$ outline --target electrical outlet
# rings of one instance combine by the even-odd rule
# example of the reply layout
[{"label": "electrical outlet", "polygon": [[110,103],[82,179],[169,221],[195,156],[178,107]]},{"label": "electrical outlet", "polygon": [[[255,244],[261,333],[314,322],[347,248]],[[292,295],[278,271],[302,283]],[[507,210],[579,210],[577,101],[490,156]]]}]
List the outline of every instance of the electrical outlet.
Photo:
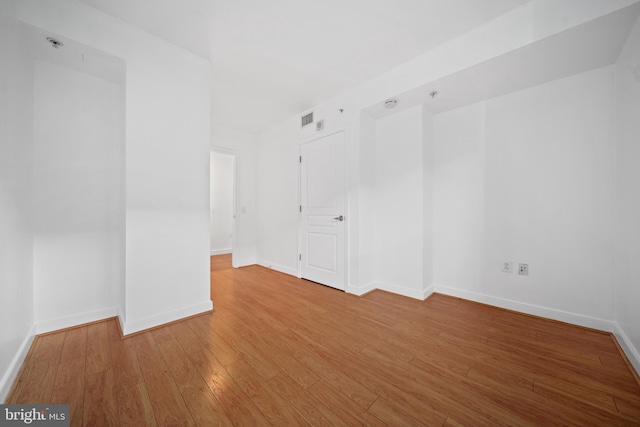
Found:
[{"label": "electrical outlet", "polygon": [[503,272],[508,273],[512,273],[512,262],[503,262],[502,271]]},{"label": "electrical outlet", "polygon": [[528,275],[528,264],[520,263],[519,266],[519,270],[518,274],[521,275]]}]

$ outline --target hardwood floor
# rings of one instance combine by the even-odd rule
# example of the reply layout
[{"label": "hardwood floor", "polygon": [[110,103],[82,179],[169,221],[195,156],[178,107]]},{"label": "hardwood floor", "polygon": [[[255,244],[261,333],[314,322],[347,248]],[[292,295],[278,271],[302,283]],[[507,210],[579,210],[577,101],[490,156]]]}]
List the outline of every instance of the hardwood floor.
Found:
[{"label": "hardwood floor", "polygon": [[222,255],[216,255],[210,257],[210,265],[211,271],[213,271],[225,269],[232,268],[232,254],[224,254]]},{"label": "hardwood floor", "polygon": [[73,425],[161,426],[268,425],[382,426],[539,425],[640,425],[640,388],[610,335],[436,294],[423,302],[378,291],[360,298],[259,267],[211,271],[212,287],[216,311],[123,339],[114,319],[36,338],[7,403],[70,403]]}]

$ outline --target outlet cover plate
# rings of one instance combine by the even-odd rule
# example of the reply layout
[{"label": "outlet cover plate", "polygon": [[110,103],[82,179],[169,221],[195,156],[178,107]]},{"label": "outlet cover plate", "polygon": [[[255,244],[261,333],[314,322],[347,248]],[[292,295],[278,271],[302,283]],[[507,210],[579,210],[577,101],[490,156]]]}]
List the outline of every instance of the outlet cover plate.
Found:
[{"label": "outlet cover plate", "polygon": [[522,263],[519,264],[519,269],[518,274],[523,275],[528,275],[528,264]]},{"label": "outlet cover plate", "polygon": [[505,261],[504,263],[503,261],[502,272],[508,273],[512,273],[512,262],[508,261]]}]

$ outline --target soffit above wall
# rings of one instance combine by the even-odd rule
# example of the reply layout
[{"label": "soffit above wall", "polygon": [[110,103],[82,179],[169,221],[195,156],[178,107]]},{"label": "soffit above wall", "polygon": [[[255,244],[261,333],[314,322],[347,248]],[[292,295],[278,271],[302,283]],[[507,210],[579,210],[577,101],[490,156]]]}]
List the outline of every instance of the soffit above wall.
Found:
[{"label": "soffit above wall", "polygon": [[[615,63],[640,13],[640,2],[632,5],[510,52],[396,96],[399,105],[394,110],[384,109],[384,100],[363,110],[374,118],[379,118],[423,103],[432,115],[527,88]],[[432,91],[438,91],[434,99],[430,95]]]},{"label": "soffit above wall", "polygon": [[[34,26],[23,24],[28,42],[35,59],[66,67],[122,85],[125,81],[125,61],[112,55]],[[56,49],[51,44],[46,38],[51,37],[61,42],[63,45]]]}]

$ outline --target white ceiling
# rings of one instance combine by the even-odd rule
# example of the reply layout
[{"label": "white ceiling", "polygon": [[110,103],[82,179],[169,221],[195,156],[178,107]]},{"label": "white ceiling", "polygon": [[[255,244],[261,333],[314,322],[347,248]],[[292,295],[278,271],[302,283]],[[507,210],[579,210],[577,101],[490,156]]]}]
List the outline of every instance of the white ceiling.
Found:
[{"label": "white ceiling", "polygon": [[529,0],[322,0],[318,1],[296,0],[78,0],[84,3],[210,60],[213,68],[213,115],[215,123],[255,132],[261,131],[353,87],[523,4]]}]

